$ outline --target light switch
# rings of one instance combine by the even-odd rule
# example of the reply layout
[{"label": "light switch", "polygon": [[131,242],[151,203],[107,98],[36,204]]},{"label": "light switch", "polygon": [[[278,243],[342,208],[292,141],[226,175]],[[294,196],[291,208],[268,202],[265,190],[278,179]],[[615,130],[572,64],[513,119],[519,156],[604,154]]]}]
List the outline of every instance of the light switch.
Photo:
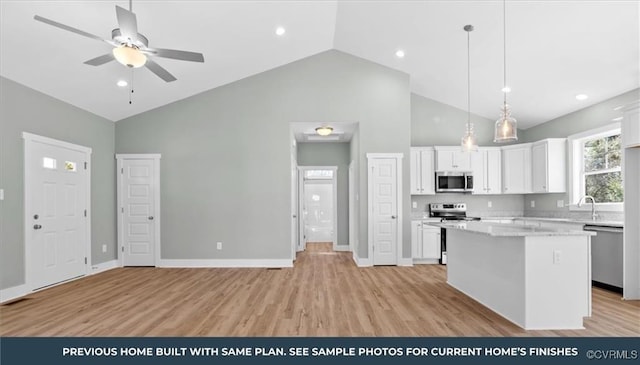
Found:
[{"label": "light switch", "polygon": [[487,204],[488,208],[492,208],[492,201],[488,201]]},{"label": "light switch", "polygon": [[535,201],[533,200],[530,201],[530,206],[531,208],[535,208]]},{"label": "light switch", "polygon": [[4,189],[0,189],[0,200],[4,200]]},{"label": "light switch", "polygon": [[564,206],[564,200],[557,200],[557,208],[563,208]]},{"label": "light switch", "polygon": [[556,264],[560,264],[562,260],[562,251],[560,250],[554,250],[553,253],[553,263]]}]

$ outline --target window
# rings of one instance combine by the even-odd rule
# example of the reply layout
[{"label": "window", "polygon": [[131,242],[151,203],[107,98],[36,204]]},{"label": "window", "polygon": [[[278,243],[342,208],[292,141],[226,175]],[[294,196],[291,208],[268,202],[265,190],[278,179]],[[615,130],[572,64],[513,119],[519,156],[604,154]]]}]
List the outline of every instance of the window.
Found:
[{"label": "window", "polygon": [[600,209],[611,210],[622,210],[623,189],[621,163],[622,157],[620,124],[616,124],[574,135],[569,137],[571,149],[571,183],[570,188],[572,204],[576,204],[585,195],[592,196]]}]

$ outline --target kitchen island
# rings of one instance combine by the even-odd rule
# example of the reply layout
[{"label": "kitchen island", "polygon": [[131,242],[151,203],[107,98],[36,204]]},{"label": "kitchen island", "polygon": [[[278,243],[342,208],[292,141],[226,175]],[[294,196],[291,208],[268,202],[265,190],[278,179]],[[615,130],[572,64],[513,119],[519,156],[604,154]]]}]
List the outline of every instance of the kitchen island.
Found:
[{"label": "kitchen island", "polygon": [[583,318],[591,315],[591,278],[590,237],[595,233],[584,231],[535,227],[522,225],[479,222],[444,222],[428,224],[446,229],[447,245],[447,283],[521,327],[528,330],[557,329],[583,329]]}]

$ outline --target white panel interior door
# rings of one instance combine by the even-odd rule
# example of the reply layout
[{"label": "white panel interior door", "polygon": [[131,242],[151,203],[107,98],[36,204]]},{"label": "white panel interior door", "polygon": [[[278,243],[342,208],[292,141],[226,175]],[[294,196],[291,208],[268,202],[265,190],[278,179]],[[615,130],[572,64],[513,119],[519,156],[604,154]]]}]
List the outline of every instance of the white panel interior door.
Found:
[{"label": "white panel interior door", "polygon": [[84,275],[86,271],[87,244],[88,244],[86,215],[88,183],[85,166],[88,157],[87,153],[35,140],[27,140],[26,144],[25,175],[26,216],[25,227],[28,252],[27,279],[32,289],[37,289]]},{"label": "white panel interior door", "polygon": [[123,261],[123,266],[155,266],[155,226],[156,222],[155,217],[156,212],[155,191],[158,182],[155,181],[154,166],[154,159],[124,159],[122,163],[121,178],[121,188],[123,223],[123,230],[122,235],[124,244]]},{"label": "white panel interior door", "polygon": [[397,218],[398,214],[397,209],[397,160],[392,158],[378,158],[370,161],[370,167],[372,175],[372,185],[373,243],[373,265],[393,265],[397,264],[397,256],[396,251],[397,247]]}]

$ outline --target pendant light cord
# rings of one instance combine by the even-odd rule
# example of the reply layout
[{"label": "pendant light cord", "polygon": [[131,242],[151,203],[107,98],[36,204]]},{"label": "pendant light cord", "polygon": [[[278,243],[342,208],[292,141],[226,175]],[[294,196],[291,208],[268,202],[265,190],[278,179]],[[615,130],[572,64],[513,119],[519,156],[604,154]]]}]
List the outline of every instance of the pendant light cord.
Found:
[{"label": "pendant light cord", "polygon": [[132,12],[132,0],[129,0],[129,11]]},{"label": "pendant light cord", "polygon": [[467,31],[467,53],[468,75],[467,79],[468,83],[468,111],[467,128],[468,133],[470,130],[470,122],[471,118],[470,109],[470,31],[474,28],[471,28],[471,29]]},{"label": "pendant light cord", "polygon": [[[507,82],[506,59],[506,0],[503,0],[503,73],[504,71],[503,78],[504,83],[503,87],[507,88]],[[507,102],[507,93],[506,89],[504,91],[504,103],[506,106]]]}]

